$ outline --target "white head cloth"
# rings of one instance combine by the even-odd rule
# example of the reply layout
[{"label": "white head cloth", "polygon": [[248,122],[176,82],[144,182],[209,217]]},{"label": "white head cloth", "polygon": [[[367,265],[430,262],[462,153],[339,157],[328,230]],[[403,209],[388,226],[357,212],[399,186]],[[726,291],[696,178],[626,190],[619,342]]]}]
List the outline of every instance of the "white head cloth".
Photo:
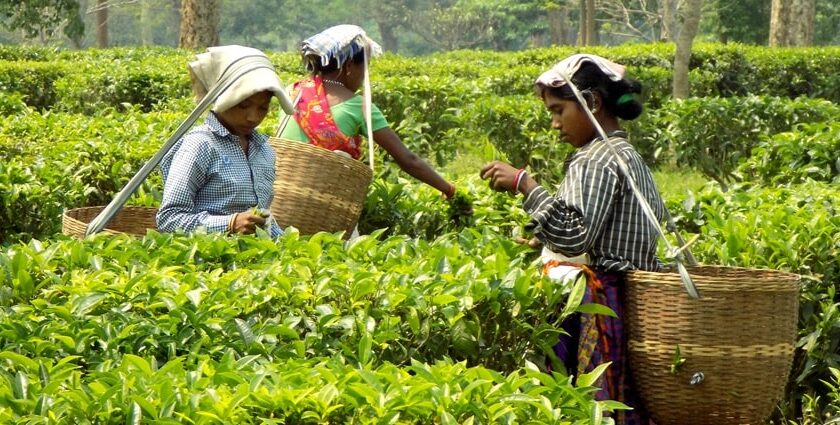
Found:
[{"label": "white head cloth", "polygon": [[595,64],[611,81],[620,81],[624,76],[626,67],[596,55],[584,54],[575,54],[564,59],[556,64],[550,69],[539,76],[536,81],[536,85],[555,88],[564,86],[567,83],[563,77],[563,74],[567,75],[572,78],[582,65],[587,62]]},{"label": "white head cloth", "polygon": [[[190,76],[193,82],[193,89],[198,102],[219,80],[227,68],[235,61],[249,57],[263,58],[268,66],[272,65],[266,55],[257,49],[235,45],[209,47],[207,52],[196,55],[196,60],[189,63]],[[213,112],[223,112],[238,104],[254,94],[265,91],[270,91],[276,96],[282,96],[282,84],[272,66],[271,68],[258,68],[243,75],[218,96],[212,108]]]}]

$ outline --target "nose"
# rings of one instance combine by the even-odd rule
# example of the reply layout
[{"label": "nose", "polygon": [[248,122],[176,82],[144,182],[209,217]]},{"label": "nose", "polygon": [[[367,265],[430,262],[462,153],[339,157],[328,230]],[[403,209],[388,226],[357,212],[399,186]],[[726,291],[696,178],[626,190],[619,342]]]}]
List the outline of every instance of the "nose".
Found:
[{"label": "nose", "polygon": [[260,110],[256,108],[249,108],[246,114],[246,120],[250,123],[258,123],[260,122],[262,118],[262,114]]},{"label": "nose", "polygon": [[557,130],[561,129],[561,125],[560,120],[557,116],[552,116],[551,123],[551,128]]}]

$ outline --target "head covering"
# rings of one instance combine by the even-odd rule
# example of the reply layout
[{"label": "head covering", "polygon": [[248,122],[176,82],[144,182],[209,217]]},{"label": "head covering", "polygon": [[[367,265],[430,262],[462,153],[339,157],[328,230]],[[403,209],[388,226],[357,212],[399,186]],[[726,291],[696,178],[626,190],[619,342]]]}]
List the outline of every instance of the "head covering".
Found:
[{"label": "head covering", "polygon": [[575,54],[564,59],[557,63],[550,69],[539,76],[535,83],[545,87],[558,88],[568,84],[562,75],[566,74],[570,78],[574,78],[574,76],[583,64],[588,62],[595,64],[611,81],[619,81],[624,77],[625,71],[625,67],[597,55],[583,54]]},{"label": "head covering", "polygon": [[263,52],[253,48],[236,45],[209,47],[207,52],[198,54],[195,60],[189,63],[190,74],[193,84],[193,88],[197,102],[218,82],[224,73],[234,62],[244,59],[258,60],[264,62],[265,67],[257,68],[243,75],[216,98],[212,111],[217,112],[223,112],[238,104],[254,94],[268,90],[281,99],[284,95],[281,83],[271,63]]},{"label": "head covering", "polygon": [[317,63],[323,67],[327,66],[331,60],[335,59],[339,68],[348,60],[368,47],[371,57],[379,56],[382,51],[380,45],[368,37],[360,26],[345,24],[331,27],[301,42],[301,55],[308,71],[314,71]]}]

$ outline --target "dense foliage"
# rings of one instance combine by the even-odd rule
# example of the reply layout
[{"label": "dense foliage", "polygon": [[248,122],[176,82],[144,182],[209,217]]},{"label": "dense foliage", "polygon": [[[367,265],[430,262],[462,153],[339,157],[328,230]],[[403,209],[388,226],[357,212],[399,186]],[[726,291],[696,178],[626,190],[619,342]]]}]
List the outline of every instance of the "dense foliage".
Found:
[{"label": "dense foliage", "polygon": [[[191,52],[162,49],[122,49],[75,52],[0,46],[0,299],[0,421],[24,423],[42,421],[129,423],[138,421],[215,423],[384,423],[588,423],[616,404],[593,402],[591,384],[597,373],[573,383],[561,374],[545,372],[556,322],[577,307],[573,301],[560,312],[557,304],[580,287],[552,285],[538,276],[533,252],[510,241],[528,219],[513,196],[492,192],[477,177],[473,164],[500,157],[526,167],[547,186],[560,182],[562,159],[570,152],[547,127],[547,113],[532,92],[532,80],[542,69],[574,49],[542,49],[510,54],[462,51],[412,59],[389,55],[374,63],[374,99],[411,149],[453,171],[461,204],[447,204],[434,190],[409,180],[379,151],[381,167],[369,190],[359,228],[365,236],[348,244],[335,235],[231,238],[214,235],[148,235],[143,239],[103,236],[80,242],[58,235],[63,209],[107,203],[184,119],[193,105],[184,66]],[[701,45],[692,59],[692,84],[698,97],[680,101],[669,99],[671,47],[665,44],[593,49],[623,63],[645,86],[646,113],[628,126],[633,141],[652,167],[691,167],[715,181],[696,192],[665,192],[681,232],[700,236],[692,251],[704,263],[789,270],[803,275],[799,342],[790,383],[773,421],[813,424],[840,413],[840,266],[840,223],[837,212],[840,136],[837,125],[840,79],[831,70],[840,65],[836,49],[771,50],[733,45]],[[160,201],[160,176],[154,173],[130,202],[154,206]],[[294,55],[275,53],[272,57],[286,83],[302,75]],[[262,126],[269,133],[278,122],[274,113]],[[462,215],[467,201],[475,214]]]}]

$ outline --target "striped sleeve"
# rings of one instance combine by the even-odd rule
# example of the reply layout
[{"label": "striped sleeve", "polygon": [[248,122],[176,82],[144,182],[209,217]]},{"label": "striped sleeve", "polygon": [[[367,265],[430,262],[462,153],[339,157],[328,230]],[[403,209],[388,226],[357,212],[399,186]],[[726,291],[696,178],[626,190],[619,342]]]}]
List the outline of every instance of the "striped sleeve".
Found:
[{"label": "striped sleeve", "polygon": [[551,250],[571,256],[579,255],[589,251],[603,230],[611,214],[619,183],[618,177],[614,170],[592,160],[574,164],[570,167],[557,196],[551,197],[542,186],[534,189],[525,200],[524,208],[532,218],[525,229],[530,231]]}]

